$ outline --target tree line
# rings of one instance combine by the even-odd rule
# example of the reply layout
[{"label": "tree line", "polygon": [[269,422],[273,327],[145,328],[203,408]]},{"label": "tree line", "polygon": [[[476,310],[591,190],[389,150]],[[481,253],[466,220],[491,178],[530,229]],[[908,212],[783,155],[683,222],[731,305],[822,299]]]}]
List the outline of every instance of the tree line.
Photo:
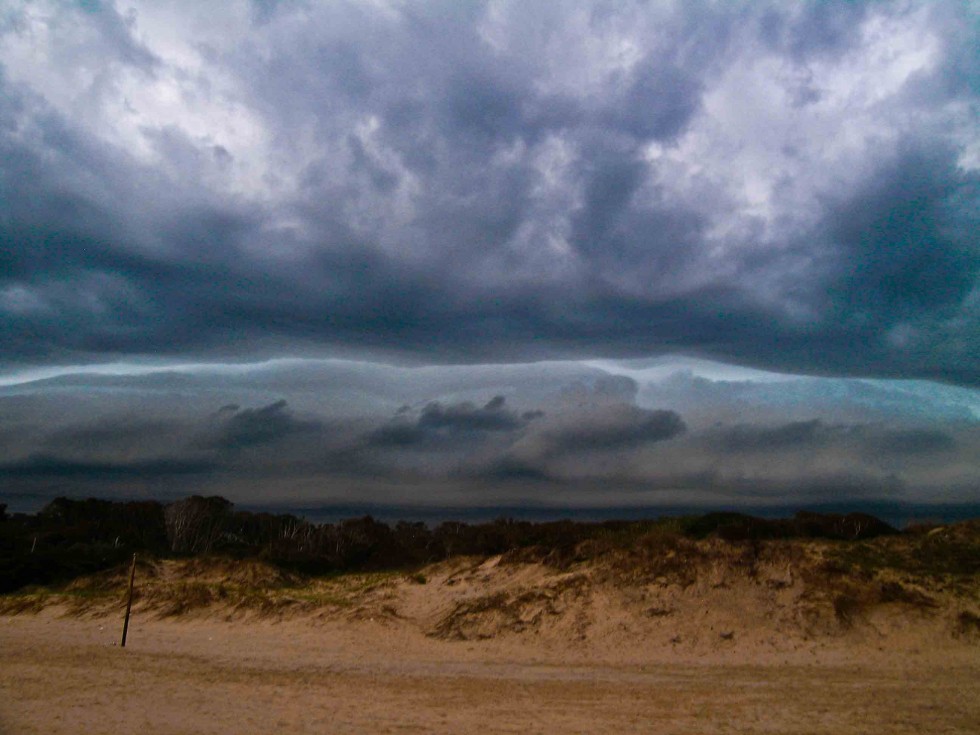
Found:
[{"label": "tree line", "polygon": [[194,496],[171,503],[55,498],[36,514],[10,514],[0,505],[0,594],[33,584],[54,584],[123,563],[134,551],[159,557],[219,554],[239,558],[257,558],[313,574],[348,570],[407,569],[459,555],[491,555],[523,550],[545,560],[563,564],[604,547],[626,547],[657,529],[696,539],[712,535],[732,541],[803,537],[862,539],[897,531],[872,516],[855,513],[847,515],[800,513],[789,519],[761,519],[737,513],[713,513],[701,516],[643,521],[572,522],[567,520],[537,523],[506,518],[475,524],[448,521],[432,527],[420,522],[383,523],[369,516],[320,525],[293,515],[239,510],[226,498]]}]

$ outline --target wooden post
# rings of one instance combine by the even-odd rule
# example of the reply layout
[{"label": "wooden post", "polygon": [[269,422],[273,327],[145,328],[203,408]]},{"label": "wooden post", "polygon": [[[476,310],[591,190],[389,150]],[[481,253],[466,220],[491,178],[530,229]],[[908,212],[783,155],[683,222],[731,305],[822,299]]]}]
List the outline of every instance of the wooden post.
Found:
[{"label": "wooden post", "polygon": [[120,647],[125,647],[126,643],[130,617],[133,595],[137,556],[134,552],[131,566],[131,570],[129,582],[128,595],[124,623]]}]

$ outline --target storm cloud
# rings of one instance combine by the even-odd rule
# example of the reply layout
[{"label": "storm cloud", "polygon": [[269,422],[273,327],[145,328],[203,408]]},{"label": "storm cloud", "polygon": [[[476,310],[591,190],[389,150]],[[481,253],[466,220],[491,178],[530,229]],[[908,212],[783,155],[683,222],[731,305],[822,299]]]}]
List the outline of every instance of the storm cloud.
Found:
[{"label": "storm cloud", "polygon": [[331,360],[198,367],[178,372],[165,368],[118,375],[75,373],[0,387],[0,479],[5,497],[46,499],[62,494],[177,497],[193,492],[217,493],[245,503],[391,502],[464,506],[497,502],[590,506],[616,504],[727,506],[878,501],[929,503],[969,502],[980,485],[980,399],[973,390],[924,382],[787,377],[730,380],[711,376],[713,368],[628,363],[601,368],[566,362],[520,366],[395,367]]},{"label": "storm cloud", "polygon": [[589,451],[605,451],[631,448],[672,438],[683,433],[687,429],[680,416],[673,411],[649,410],[626,404],[620,404],[595,410],[572,415],[544,433],[543,439],[549,454]]},{"label": "storm cloud", "polygon": [[978,70],[975,8],[959,2],[750,4],[433,2],[421,3],[154,3],[120,0],[100,3],[13,2],[0,17],[0,367],[144,357],[245,359],[326,353],[442,363],[687,353],[755,367],[813,374],[937,379],[979,385],[980,143],[976,121]]},{"label": "storm cloud", "polygon": [[436,401],[426,404],[419,414],[413,418],[410,407],[404,407],[392,421],[368,434],[366,439],[368,446],[383,447],[406,447],[417,444],[451,444],[467,439],[478,439],[486,432],[512,432],[524,426],[530,421],[545,414],[539,410],[530,410],[520,414],[505,407],[505,396],[495,396],[480,408],[467,401],[446,405]]},{"label": "storm cloud", "polygon": [[217,415],[217,425],[210,436],[205,441],[206,445],[225,450],[233,450],[280,441],[296,434],[318,431],[323,427],[317,420],[301,420],[294,417],[285,400],[280,400],[263,407],[241,410],[236,406],[227,406],[220,409]]},{"label": "storm cloud", "polygon": [[953,0],[843,3],[521,2],[514,0],[295,3],[13,0],[0,9],[0,492],[6,496],[224,494],[235,500],[452,503],[689,503],[718,506],[884,498],[927,503],[975,502],[980,495],[980,96],[980,43],[977,5]]}]

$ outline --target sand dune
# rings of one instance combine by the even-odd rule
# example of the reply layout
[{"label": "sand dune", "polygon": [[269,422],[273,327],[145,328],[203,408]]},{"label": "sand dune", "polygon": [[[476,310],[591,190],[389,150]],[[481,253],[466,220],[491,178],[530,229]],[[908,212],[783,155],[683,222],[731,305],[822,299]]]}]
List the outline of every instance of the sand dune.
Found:
[{"label": "sand dune", "polygon": [[115,647],[120,628],[120,572],[79,581],[59,595],[7,597],[0,621],[0,726],[10,733],[110,733],[136,729],[157,733],[333,732],[975,732],[980,719],[980,598],[974,577],[840,568],[834,560],[835,545],[815,542],[729,543],[709,538],[657,553],[638,564],[636,554],[612,554],[554,565],[529,554],[454,559],[411,573],[370,573],[311,579],[254,561],[170,560],[143,563],[128,648]]}]

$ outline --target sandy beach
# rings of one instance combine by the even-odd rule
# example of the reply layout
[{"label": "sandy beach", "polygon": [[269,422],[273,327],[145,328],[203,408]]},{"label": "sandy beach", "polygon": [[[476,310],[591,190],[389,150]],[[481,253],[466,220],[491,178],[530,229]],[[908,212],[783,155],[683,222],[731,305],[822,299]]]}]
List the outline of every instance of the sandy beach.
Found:
[{"label": "sandy beach", "polygon": [[[67,607],[61,602],[0,617],[0,732],[9,735],[37,733],[392,733],[396,732],[513,733],[974,733],[980,720],[980,654],[975,635],[956,631],[954,614],[964,599],[943,600],[921,610],[907,603],[880,604],[844,624],[801,583],[772,584],[785,570],[761,571],[753,580],[707,573],[685,587],[655,582],[621,587],[595,576],[597,569],[564,572],[536,565],[462,559],[429,568],[424,585],[405,575],[337,578],[318,588],[319,601],[285,605],[273,610],[213,603],[173,614],[176,608],[161,608],[150,590],[136,604],[127,648],[118,647],[121,613],[117,599],[107,606]],[[158,584],[175,589],[171,576],[187,569],[168,561],[159,566]],[[239,568],[239,578],[260,579],[263,566]],[[199,565],[193,567],[198,579],[207,578]]]},{"label": "sandy beach", "polygon": [[0,697],[4,734],[35,733],[313,733],[428,732],[573,733],[638,732],[687,733],[973,733],[980,718],[980,665],[963,657],[951,663],[925,655],[891,658],[879,655],[867,663],[795,659],[750,663],[679,660],[622,663],[567,661],[557,652],[532,647],[413,640],[379,624],[313,625],[307,622],[249,623],[156,621],[135,625],[127,649],[114,645],[118,632],[108,621],[66,619],[48,613],[0,620]]}]

